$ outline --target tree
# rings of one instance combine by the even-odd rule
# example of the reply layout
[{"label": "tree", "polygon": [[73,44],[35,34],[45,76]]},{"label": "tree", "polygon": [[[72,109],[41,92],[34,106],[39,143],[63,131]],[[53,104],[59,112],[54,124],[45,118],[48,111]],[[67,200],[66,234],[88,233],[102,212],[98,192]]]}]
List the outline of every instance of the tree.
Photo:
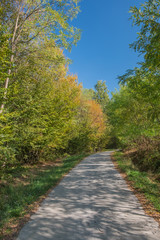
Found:
[{"label": "tree", "polygon": [[106,146],[107,139],[106,136],[107,131],[106,130],[106,122],[107,120],[101,108],[100,104],[99,104],[94,100],[89,100],[82,94],[80,101],[80,105],[78,111],[78,113],[76,119],[76,129],[75,133],[72,138],[69,142],[68,149],[69,152],[73,153],[85,151],[95,151],[99,149],[101,149]]},{"label": "tree", "polygon": [[82,91],[83,97],[89,100],[93,100],[95,92],[93,89],[91,89],[83,88]]},{"label": "tree", "polygon": [[[4,24],[3,26],[1,20],[0,22],[0,103],[2,102],[3,98],[4,90],[3,88],[4,82],[7,77],[7,73],[10,66],[10,57],[9,42],[8,40],[10,36],[10,34],[5,33],[6,27]],[[0,4],[0,16],[3,12],[3,9]]]},{"label": "tree", "polygon": [[130,45],[134,50],[139,52],[144,58],[142,62],[138,66],[132,70],[129,69],[125,74],[119,77],[121,85],[120,87],[120,91],[112,94],[112,97],[108,106],[108,113],[110,122],[112,125],[112,139],[118,139],[118,143],[123,147],[132,148],[134,150],[130,152],[130,156],[133,162],[143,170],[157,171],[159,164],[159,150],[160,118],[160,80],[159,82],[160,74],[159,68],[160,56],[160,25],[159,21],[160,13],[160,1],[156,0],[149,0],[144,2],[139,9],[136,7],[131,7],[130,11],[132,15],[133,25],[136,25],[140,27],[140,31],[138,35],[137,41]]},{"label": "tree", "polygon": [[[11,37],[9,39],[9,45],[11,53],[10,60],[11,65],[14,65],[15,69],[17,64],[25,57],[30,54],[31,50],[33,51],[33,45],[44,41],[44,38],[53,39],[56,45],[60,47],[70,48],[72,44],[75,44],[79,38],[79,30],[69,25],[69,21],[73,19],[77,14],[79,10],[78,4],[78,0],[65,0],[63,1],[59,0],[55,1],[45,0],[34,0],[36,1],[28,0],[12,0],[8,2],[7,0],[2,0],[0,7],[4,10],[0,20],[3,26],[5,23],[7,27],[6,32],[11,33]],[[8,71],[8,76],[5,81],[4,92],[4,100],[6,99],[7,91],[9,83],[11,72],[11,66]],[[2,112],[4,107],[4,101],[2,102],[0,112]]]},{"label": "tree", "polygon": [[133,48],[137,51],[144,55],[145,62],[144,67],[145,67],[149,70],[153,69],[157,70],[157,67],[159,70],[160,64],[160,25],[159,21],[160,15],[160,4],[159,0],[149,0],[144,2],[139,9],[135,6],[130,8],[130,11],[132,15],[131,17],[133,21],[133,25],[141,26],[140,27],[140,31],[138,34],[138,39],[130,46]]},{"label": "tree", "polygon": [[95,86],[95,90],[94,97],[93,97],[97,102],[98,103],[102,106],[103,111],[107,110],[106,109],[106,107],[109,101],[108,91],[107,87],[105,83],[105,80],[104,82],[101,80],[99,80]]},{"label": "tree", "polygon": [[110,123],[113,127],[112,132],[112,137],[116,137],[120,143],[126,145],[128,144],[136,138],[137,138],[142,135],[150,136],[154,134],[154,125],[148,118],[148,110],[150,109],[150,105],[146,103],[145,99],[137,97],[137,92],[132,89],[131,89],[127,86],[121,86],[119,92],[113,93],[110,102],[108,106],[108,115]]},{"label": "tree", "polygon": [[[91,131],[89,135],[89,140],[91,145],[91,149],[98,150],[96,149],[100,149],[106,146],[106,140],[107,138],[105,136],[109,131],[107,133],[106,128],[108,127],[106,123],[107,123],[107,119],[102,110],[102,108],[100,104],[99,104],[94,100],[89,100],[85,103],[87,103],[88,109],[88,115],[90,126]],[[107,130],[109,130],[108,128]]]},{"label": "tree", "polygon": [[131,7],[130,11],[132,15],[133,24],[140,27],[140,31],[138,34],[138,39],[133,44],[129,45],[144,56],[144,61],[140,63],[140,67],[136,68],[133,70],[129,70],[123,75],[119,77],[120,82],[124,85],[126,84],[129,87],[130,91],[134,92],[134,96],[135,100],[141,102],[146,103],[147,108],[145,113],[147,114],[148,120],[151,124],[155,126],[155,131],[157,135],[160,123],[160,95],[159,91],[160,87],[160,83],[159,79],[160,75],[159,69],[160,55],[160,26],[159,22],[160,12],[160,2],[156,0],[149,0],[144,2],[139,9],[136,7]]},{"label": "tree", "polygon": [[1,138],[0,143],[0,165],[6,167],[10,164],[29,162],[30,163],[36,162],[43,156],[46,160],[49,156],[51,160],[53,155],[60,151],[64,151],[67,146],[68,142],[72,137],[76,128],[75,123],[75,118],[77,115],[77,109],[79,106],[79,102],[81,87],[77,82],[76,77],[67,75],[67,62],[63,54],[63,51],[55,46],[54,40],[50,39],[50,40],[47,39],[38,45],[36,44],[33,51],[22,60],[17,67],[16,71],[12,77],[12,84],[9,85],[6,102],[6,111],[0,115],[0,134]]}]

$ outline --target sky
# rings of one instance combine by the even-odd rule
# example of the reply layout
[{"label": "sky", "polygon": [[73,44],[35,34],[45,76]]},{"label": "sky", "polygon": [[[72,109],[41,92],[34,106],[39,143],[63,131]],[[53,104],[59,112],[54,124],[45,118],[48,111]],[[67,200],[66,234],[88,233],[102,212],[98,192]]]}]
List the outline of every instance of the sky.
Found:
[{"label": "sky", "polygon": [[131,16],[129,12],[130,7],[135,5],[138,6],[145,1],[141,0],[81,0],[80,5],[81,12],[80,12],[75,20],[71,23],[82,30],[81,40],[77,44],[77,46],[73,46],[71,53],[65,53],[73,62],[69,67],[69,72],[73,74],[77,74],[79,83],[82,83],[84,88],[93,88],[99,79],[105,81],[110,92],[115,91],[118,87],[118,81],[117,76],[125,73],[127,69],[133,69],[140,60],[137,53],[134,52],[134,50],[129,48],[129,44],[135,41],[137,37],[138,28],[132,25],[132,21],[128,19]]}]

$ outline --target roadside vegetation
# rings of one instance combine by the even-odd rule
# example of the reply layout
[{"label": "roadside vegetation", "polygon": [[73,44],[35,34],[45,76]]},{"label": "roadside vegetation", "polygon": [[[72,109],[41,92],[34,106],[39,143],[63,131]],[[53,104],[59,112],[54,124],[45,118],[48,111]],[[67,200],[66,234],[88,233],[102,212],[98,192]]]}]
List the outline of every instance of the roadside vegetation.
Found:
[{"label": "roadside vegetation", "polygon": [[160,182],[159,180],[160,172],[157,172],[157,174],[153,174],[151,171],[149,172],[139,170],[139,168],[135,165],[133,163],[131,159],[130,157],[129,159],[128,153],[116,152],[114,152],[113,156],[112,154],[113,161],[118,169],[122,173],[126,173],[123,176],[127,181],[128,184],[135,193],[142,205],[147,214],[148,214],[156,219],[160,225]]},{"label": "roadside vegetation", "polygon": [[[34,207],[34,202],[39,202],[42,196],[51,188],[56,185],[61,178],[85,156],[85,153],[98,151],[104,148],[109,140],[109,133],[110,129],[107,116],[104,113],[102,107],[97,100],[99,92],[97,91],[97,97],[93,99],[86,96],[82,86],[78,81],[77,77],[68,73],[68,69],[69,61],[63,53],[64,49],[71,49],[72,45],[76,44],[80,38],[80,30],[72,25],[72,19],[76,17],[79,12],[79,1],[75,0],[56,1],[44,0],[38,0],[34,1],[30,0],[13,0],[9,1],[3,0],[0,3],[0,230],[2,239],[6,237],[13,238],[10,234],[14,233],[23,219]],[[72,156],[65,159],[64,156]]]},{"label": "roadside vegetation", "polygon": [[37,165],[28,165],[18,166],[8,170],[8,173],[4,179],[0,181],[1,186],[0,191],[0,207],[1,211],[0,220],[0,239],[13,239],[16,234],[22,223],[25,223],[25,219],[28,220],[28,215],[33,212],[40,202],[44,197],[49,190],[53,189],[60,180],[77,164],[88,154],[79,154],[81,155],[72,156],[57,160],[53,162],[42,162]]},{"label": "roadside vegetation", "polygon": [[[139,27],[139,33],[136,41],[129,46],[143,56],[143,61],[136,68],[127,70],[125,74],[119,77],[120,89],[112,93],[110,99],[105,81],[99,80],[93,89],[84,89],[78,81],[78,77],[68,73],[69,61],[63,53],[64,49],[71,49],[72,45],[76,44],[80,38],[80,30],[73,26],[71,20],[76,17],[79,12],[79,0],[56,1],[50,0],[16,0],[0,0],[0,6],[0,204],[1,230],[9,222],[24,215],[31,204],[35,201],[51,187],[80,160],[79,154],[99,151],[105,148],[120,148],[127,152],[130,163],[126,166],[126,161],[120,161],[121,167],[125,169],[131,179],[137,178],[137,184],[142,185],[142,189],[151,200],[159,211],[158,203],[159,199],[156,185],[160,180],[160,64],[160,30],[159,26],[160,12],[160,4],[158,0],[152,1],[148,0],[143,3],[139,9],[131,7],[130,11],[133,24]],[[149,174],[156,176],[152,182],[147,181]],[[57,163],[58,159],[63,159],[67,155],[74,156],[65,160]]]},{"label": "roadside vegetation", "polygon": [[[160,38],[159,40],[160,32],[159,26],[160,12],[160,1],[149,1],[149,0],[143,3],[140,8],[134,7],[130,7],[131,17],[134,26],[135,25],[139,27],[138,40],[129,46],[143,56],[143,62],[139,63],[139,67],[127,70],[125,74],[119,77],[120,86],[120,90],[112,93],[112,97],[109,103],[107,111],[112,129],[111,136],[112,142],[122,150],[122,152],[115,152],[114,157],[117,161],[119,167],[126,175],[135,192],[140,192],[140,201],[142,198],[142,192],[145,197],[141,203],[146,202],[145,210],[153,216],[160,222],[160,80],[159,82],[160,76]],[[153,213],[154,209],[149,207],[151,203],[158,213]]]},{"label": "roadside vegetation", "polygon": [[[120,90],[113,93],[107,109],[108,115],[112,129],[111,135],[116,145],[123,149],[127,150],[129,157],[137,168],[142,171],[150,171],[154,174],[160,173],[160,80],[160,64],[159,66],[160,58],[160,31],[159,27],[160,11],[160,1],[152,1],[148,0],[143,3],[140,8],[134,7],[130,8],[131,17],[133,24],[139,27],[139,32],[136,41],[129,46],[140,54],[140,55],[144,57],[139,66],[132,69],[127,70],[125,74],[119,77],[120,85]],[[156,180],[160,180],[158,176]]]},{"label": "roadside vegetation", "polygon": [[49,161],[65,154],[74,154],[86,151],[95,151],[106,145],[107,140],[106,133],[110,131],[106,127],[107,118],[104,114],[100,105],[95,99],[86,99],[83,93],[81,84],[78,83],[77,77],[67,73],[69,61],[63,54],[63,49],[70,49],[80,38],[80,30],[71,25],[71,20],[76,17],[79,11],[79,5],[77,0],[55,1],[36,1],[28,0],[9,1],[3,0],[0,3],[0,64],[0,177],[2,178],[9,169],[18,165],[29,164],[35,164],[42,160]]}]

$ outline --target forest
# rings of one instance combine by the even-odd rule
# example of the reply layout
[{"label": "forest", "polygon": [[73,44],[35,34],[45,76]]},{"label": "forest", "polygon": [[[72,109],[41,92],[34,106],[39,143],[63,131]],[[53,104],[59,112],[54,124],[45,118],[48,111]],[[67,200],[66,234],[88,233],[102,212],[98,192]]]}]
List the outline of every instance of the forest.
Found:
[{"label": "forest", "polygon": [[126,71],[123,76],[119,76],[120,89],[113,93],[109,99],[106,83],[102,79],[98,81],[94,89],[84,89],[78,82],[78,76],[68,75],[69,62],[63,53],[63,49],[68,49],[80,39],[80,30],[71,25],[71,21],[79,12],[78,0],[68,1],[8,1],[2,0],[0,6],[0,87],[0,109],[0,175],[9,167],[17,164],[36,163],[42,159],[46,161],[54,156],[61,156],[66,153],[75,154],[84,151],[97,151],[106,147],[121,148],[131,148],[136,150],[130,153],[136,164],[140,164],[142,168],[156,170],[160,165],[160,141],[159,137],[160,127],[160,112],[159,49],[159,12],[160,6],[159,1],[147,1],[138,9],[132,6],[130,10],[133,24],[139,26],[140,30],[137,40],[130,46],[143,55],[144,59],[137,67]]},{"label": "forest", "polygon": [[19,1],[1,1],[1,26],[0,24],[1,37],[0,43],[1,47],[1,57],[0,62],[1,70],[1,92],[0,102],[1,107],[0,120],[1,127],[0,130],[0,160],[1,176],[7,168],[17,164],[36,163],[41,160],[49,160],[56,156],[61,156],[66,153],[71,154],[88,151],[95,151],[103,146],[105,147],[109,131],[107,118],[103,112],[101,105],[97,101],[98,96],[93,99],[86,96],[81,85],[77,80],[77,76],[68,75],[68,61],[63,53],[63,48],[69,48],[79,40],[80,36],[80,31],[67,23],[78,14],[79,8],[76,1],[50,1]]},{"label": "forest", "polygon": [[35,165],[40,162],[55,161],[56,158],[88,152],[92,153],[109,148],[125,150],[134,163],[140,170],[160,173],[160,60],[160,27],[159,23],[160,13],[160,4],[158,0],[153,1],[149,0],[144,2],[139,9],[135,7],[130,7],[132,25],[139,27],[139,34],[137,40],[129,45],[143,57],[143,61],[133,69],[128,69],[124,75],[118,77],[120,86],[119,90],[112,92],[110,97],[105,81],[98,80],[94,89],[85,89],[78,81],[78,76],[68,74],[69,60],[64,54],[64,49],[70,49],[80,40],[81,30],[72,26],[72,21],[80,11],[79,0],[34,0],[0,0],[0,7],[0,179],[6,178],[11,169],[28,164]]}]

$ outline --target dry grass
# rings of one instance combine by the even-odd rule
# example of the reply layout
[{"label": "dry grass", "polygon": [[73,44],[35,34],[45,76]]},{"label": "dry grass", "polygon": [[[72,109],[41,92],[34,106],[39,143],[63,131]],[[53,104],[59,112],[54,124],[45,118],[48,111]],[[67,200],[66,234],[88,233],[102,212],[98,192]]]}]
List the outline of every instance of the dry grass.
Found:
[{"label": "dry grass", "polygon": [[136,187],[135,186],[135,182],[130,180],[126,172],[124,172],[118,163],[114,154],[114,152],[111,157],[115,167],[119,172],[121,175],[125,180],[130,190],[133,191],[137,198],[141,204],[146,214],[152,217],[158,222],[158,223],[160,227],[160,211],[155,208],[151,201],[149,201],[145,195],[146,194],[142,192],[140,188]]}]

